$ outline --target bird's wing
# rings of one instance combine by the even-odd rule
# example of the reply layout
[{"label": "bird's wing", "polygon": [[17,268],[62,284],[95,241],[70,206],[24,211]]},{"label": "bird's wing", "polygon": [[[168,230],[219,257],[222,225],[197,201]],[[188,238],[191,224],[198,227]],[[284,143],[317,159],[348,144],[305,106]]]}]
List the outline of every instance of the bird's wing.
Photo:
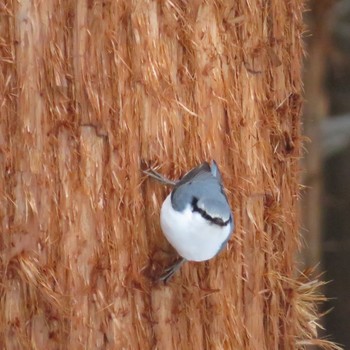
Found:
[{"label": "bird's wing", "polygon": [[[180,180],[176,184],[171,194],[171,201],[174,209],[180,211],[184,210],[188,204],[189,206],[195,198],[201,199],[201,202],[208,201],[207,205],[208,207],[213,206],[211,211],[214,212],[217,205],[216,201],[222,202],[221,204],[228,207],[228,211],[230,212],[226,196],[224,192],[219,171],[215,162],[211,164],[211,167],[206,161],[200,165],[189,172]],[[214,200],[212,200],[212,194],[216,194]]]},{"label": "bird's wing", "polygon": [[212,160],[210,166],[210,168],[212,175],[218,179],[221,184],[221,174],[218,168],[217,164],[215,160]]},{"label": "bird's wing", "polygon": [[176,183],[175,188],[177,188],[184,184],[193,180],[199,176],[201,176],[204,174],[210,174],[211,172],[211,168],[207,162],[205,162],[193,169],[187,173]]}]

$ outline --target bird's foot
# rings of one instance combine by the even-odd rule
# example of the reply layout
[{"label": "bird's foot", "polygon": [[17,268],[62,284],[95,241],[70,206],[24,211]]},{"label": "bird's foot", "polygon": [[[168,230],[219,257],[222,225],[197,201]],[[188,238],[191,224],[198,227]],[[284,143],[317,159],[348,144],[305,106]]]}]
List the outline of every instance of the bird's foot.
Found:
[{"label": "bird's foot", "polygon": [[171,180],[165,177],[151,168],[152,169],[147,170],[143,170],[143,174],[144,172],[145,174],[166,185],[168,185],[175,186],[176,182],[176,181]]},{"label": "bird's foot", "polygon": [[180,258],[173,264],[164,270],[163,274],[160,276],[159,281],[161,281],[165,283],[167,283],[172,277],[181,267],[186,261],[186,259],[182,258]]}]

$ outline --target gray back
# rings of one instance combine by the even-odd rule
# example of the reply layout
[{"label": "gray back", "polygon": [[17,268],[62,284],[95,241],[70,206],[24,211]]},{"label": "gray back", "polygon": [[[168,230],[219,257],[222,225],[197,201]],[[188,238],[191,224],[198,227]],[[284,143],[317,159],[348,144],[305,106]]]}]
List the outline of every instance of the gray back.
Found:
[{"label": "gray back", "polygon": [[176,183],[171,196],[171,200],[173,208],[178,211],[183,211],[187,206],[193,202],[194,198],[198,200],[198,206],[207,212],[211,217],[220,217],[225,221],[231,217],[231,210],[222,186],[220,173],[215,162],[213,162],[211,166],[206,162],[193,169],[184,176],[181,180]]}]

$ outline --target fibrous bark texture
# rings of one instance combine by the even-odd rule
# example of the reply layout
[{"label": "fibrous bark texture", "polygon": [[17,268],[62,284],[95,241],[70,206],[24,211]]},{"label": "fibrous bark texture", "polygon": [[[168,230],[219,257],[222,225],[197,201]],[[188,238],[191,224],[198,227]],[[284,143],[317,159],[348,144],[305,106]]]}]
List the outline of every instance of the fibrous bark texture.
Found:
[{"label": "fibrous bark texture", "polygon": [[[0,3],[0,114],[0,213],[1,223],[0,346],[9,349],[293,349],[317,342],[314,284],[294,274],[294,256],[299,243],[297,209],[300,144],[302,0],[167,1],[10,0]],[[156,282],[155,276],[167,262],[168,245],[159,228],[159,212],[162,201],[170,190],[143,176],[142,169],[159,165],[159,171],[174,180],[194,166],[214,158],[220,166],[237,227],[227,249],[209,263],[188,263],[167,286]]]}]

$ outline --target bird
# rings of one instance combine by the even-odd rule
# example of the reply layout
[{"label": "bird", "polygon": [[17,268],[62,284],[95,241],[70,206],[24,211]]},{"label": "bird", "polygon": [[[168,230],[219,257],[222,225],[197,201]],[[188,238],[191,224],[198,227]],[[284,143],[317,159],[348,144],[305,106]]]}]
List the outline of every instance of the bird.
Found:
[{"label": "bird", "polygon": [[159,279],[165,283],[175,274],[186,261],[193,261],[197,262],[206,261],[217,255],[226,245],[234,228],[234,217],[224,190],[221,175],[216,162],[212,159],[211,164],[205,162],[192,169],[188,172],[178,181],[174,181],[169,179],[152,169],[143,172],[149,176],[166,185],[171,185],[173,189],[163,202],[160,213],[160,226],[167,240],[175,249],[180,257],[177,261],[166,269]]}]

